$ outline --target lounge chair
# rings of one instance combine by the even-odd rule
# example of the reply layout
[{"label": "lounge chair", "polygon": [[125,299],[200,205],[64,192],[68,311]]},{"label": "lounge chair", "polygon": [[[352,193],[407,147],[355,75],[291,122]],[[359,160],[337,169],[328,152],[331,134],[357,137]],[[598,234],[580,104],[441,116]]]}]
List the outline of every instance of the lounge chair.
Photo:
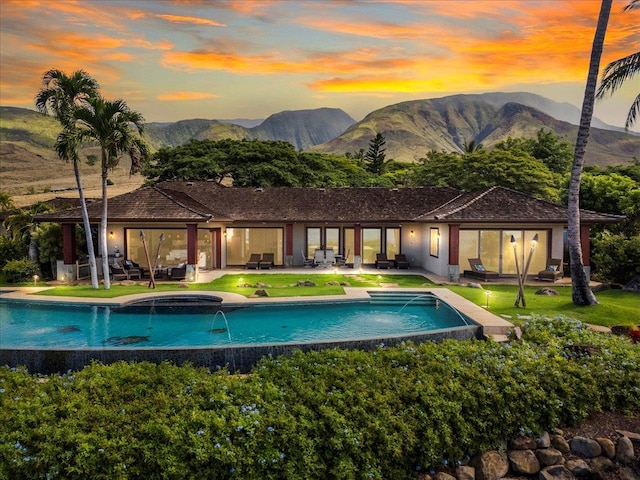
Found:
[{"label": "lounge chair", "polygon": [[271,269],[274,265],[274,259],[275,255],[272,253],[262,253],[262,258],[259,262],[259,268],[262,269]]},{"label": "lounge chair", "polygon": [[546,266],[544,270],[538,272],[538,280],[543,281],[548,280],[554,282],[564,276],[563,267],[563,263],[562,259],[547,259]]},{"label": "lounge chair", "polygon": [[388,269],[392,266],[392,262],[387,259],[386,253],[378,253],[377,252],[376,257],[375,265],[377,269],[385,268]]},{"label": "lounge chair", "polygon": [[261,260],[261,255],[259,254],[251,254],[249,259],[246,264],[246,268],[249,269],[257,269],[259,268],[259,264]]},{"label": "lounge chair", "polygon": [[186,278],[186,266],[185,264],[181,264],[177,266],[170,269],[169,274],[170,278],[173,280],[182,280]]},{"label": "lounge chair", "polygon": [[115,281],[122,280],[129,280],[129,276],[127,272],[123,267],[116,263],[117,264],[109,265],[109,270],[111,275],[111,279]]},{"label": "lounge chair", "polygon": [[482,262],[480,258],[468,259],[472,270],[464,270],[464,276],[475,278],[487,281],[497,279],[499,278],[499,273],[494,271],[490,271],[486,269]]},{"label": "lounge chair", "polygon": [[129,277],[129,278],[133,278],[142,279],[144,275],[144,269],[137,264],[137,263],[127,259],[123,263],[123,267],[126,271]]},{"label": "lounge chair", "polygon": [[407,258],[405,254],[396,254],[395,257],[395,264],[396,268],[401,269],[409,269],[410,265],[410,263]]}]

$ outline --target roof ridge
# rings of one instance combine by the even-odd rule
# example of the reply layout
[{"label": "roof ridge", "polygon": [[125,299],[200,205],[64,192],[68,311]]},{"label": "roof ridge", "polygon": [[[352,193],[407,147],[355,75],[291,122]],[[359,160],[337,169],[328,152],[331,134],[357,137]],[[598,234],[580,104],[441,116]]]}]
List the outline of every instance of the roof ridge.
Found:
[{"label": "roof ridge", "polygon": [[[197,210],[186,205],[174,198],[170,195],[164,191],[158,188],[155,185],[150,187],[165,197],[179,206],[189,211],[198,215],[202,215],[208,219],[214,218],[214,215],[210,213],[204,213]],[[193,201],[206,208],[206,207],[189,195],[185,192],[181,192],[186,195]]]},{"label": "roof ridge", "polygon": [[[441,214],[434,217],[437,219],[443,219],[447,216],[458,212],[466,208],[479,200],[488,194],[488,193],[497,188],[497,186],[495,185],[486,189],[482,192],[473,197],[472,199],[456,208],[446,213]],[[447,205],[446,202],[440,209]],[[462,193],[459,197],[456,197],[456,199],[463,195]]]}]

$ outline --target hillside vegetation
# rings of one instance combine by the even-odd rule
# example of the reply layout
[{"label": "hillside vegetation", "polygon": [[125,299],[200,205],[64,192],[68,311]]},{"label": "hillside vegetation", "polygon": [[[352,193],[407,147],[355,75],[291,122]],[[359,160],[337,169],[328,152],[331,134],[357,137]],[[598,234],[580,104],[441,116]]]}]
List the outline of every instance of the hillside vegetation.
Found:
[{"label": "hillside vegetation", "polygon": [[[373,112],[330,142],[311,148],[315,151],[337,155],[365,149],[378,131],[386,137],[387,157],[400,161],[416,161],[426,156],[429,151],[463,152],[465,143],[472,142],[490,147],[508,138],[533,137],[542,128],[549,129],[574,144],[578,127],[565,121],[559,120],[536,108],[509,100],[510,94],[502,94],[502,102],[497,101],[496,93],[489,102],[481,95],[460,95],[438,99],[409,101],[391,105]],[[620,131],[592,128],[586,155],[586,164],[602,166],[628,164],[640,151],[640,137]]]}]

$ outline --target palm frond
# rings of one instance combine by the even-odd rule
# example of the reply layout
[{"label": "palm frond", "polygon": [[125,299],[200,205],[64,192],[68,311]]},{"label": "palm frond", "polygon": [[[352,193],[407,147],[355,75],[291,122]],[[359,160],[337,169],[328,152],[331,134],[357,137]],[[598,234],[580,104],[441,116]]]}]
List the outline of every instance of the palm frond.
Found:
[{"label": "palm frond", "polygon": [[640,0],[631,0],[630,3],[623,8],[623,11],[627,11],[631,10],[638,9],[640,8]]},{"label": "palm frond", "polygon": [[628,79],[640,72],[640,52],[636,52],[625,57],[610,63],[604,70],[602,79],[596,95],[597,98],[602,98],[608,93],[613,93]]},{"label": "palm frond", "polygon": [[625,127],[628,131],[635,123],[638,113],[640,113],[640,94],[638,94],[630,109],[625,123]]}]

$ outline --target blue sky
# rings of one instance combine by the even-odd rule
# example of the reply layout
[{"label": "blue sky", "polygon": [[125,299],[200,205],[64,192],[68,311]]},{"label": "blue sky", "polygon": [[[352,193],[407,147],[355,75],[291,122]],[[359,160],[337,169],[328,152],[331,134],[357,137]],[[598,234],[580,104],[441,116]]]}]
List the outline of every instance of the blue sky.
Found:
[{"label": "blue sky", "polygon": [[[54,67],[69,73],[82,68],[99,80],[105,98],[122,98],[149,121],[174,121],[190,118],[263,118],[278,111],[330,107],[341,108],[358,121],[375,109],[401,101],[489,91],[529,91],[580,107],[600,2],[596,0],[539,0],[358,1],[354,0],[278,1],[271,0],[231,1],[180,0],[152,1],[100,0],[68,1],[0,0],[0,104],[34,109],[33,99],[40,86],[43,72]],[[602,64],[640,50],[640,11],[621,12],[629,0],[614,0]],[[598,102],[595,115],[612,125],[623,125],[627,110],[640,90],[637,77],[612,97]]]}]

